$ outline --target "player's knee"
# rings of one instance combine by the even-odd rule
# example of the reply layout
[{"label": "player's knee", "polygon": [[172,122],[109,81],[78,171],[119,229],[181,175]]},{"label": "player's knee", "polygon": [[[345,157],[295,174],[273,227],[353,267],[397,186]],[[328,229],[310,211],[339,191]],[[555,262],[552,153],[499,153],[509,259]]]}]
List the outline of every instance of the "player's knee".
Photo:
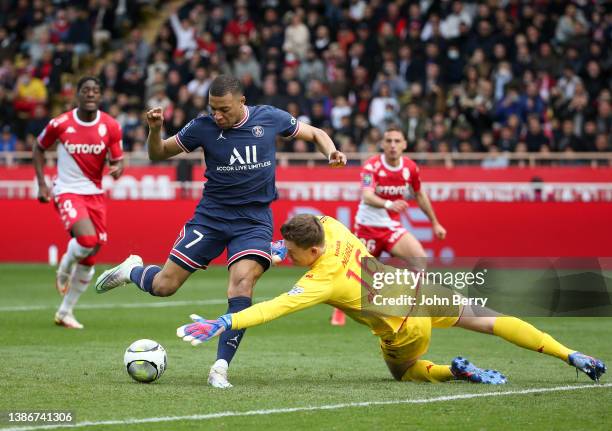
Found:
[{"label": "player's knee", "polygon": [[397,381],[401,381],[406,379],[406,374],[409,368],[414,365],[415,361],[410,361],[409,363],[405,363],[401,364],[388,362],[387,363],[388,368],[393,378]]},{"label": "player's knee", "polygon": [[81,247],[91,249],[92,252],[94,249],[98,244],[98,239],[97,235],[80,235],[76,237],[77,244],[78,243]]},{"label": "player's knee", "polygon": [[398,381],[402,381],[402,378],[404,374],[403,372],[399,372],[394,370],[391,370],[391,375],[393,376],[394,380]]}]

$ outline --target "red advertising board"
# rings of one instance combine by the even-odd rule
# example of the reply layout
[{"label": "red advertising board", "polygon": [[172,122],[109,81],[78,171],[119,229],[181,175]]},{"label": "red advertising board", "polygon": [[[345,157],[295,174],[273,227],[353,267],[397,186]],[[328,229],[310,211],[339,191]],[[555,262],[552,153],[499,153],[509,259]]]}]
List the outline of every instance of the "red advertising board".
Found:
[{"label": "red advertising board", "polygon": [[[434,240],[430,226],[422,212],[413,207],[403,215],[403,223],[424,245],[431,255],[440,256],[612,256],[612,169],[581,167],[483,169],[475,167],[450,168],[422,168],[422,175],[439,217],[449,233],[445,241]],[[163,262],[181,227],[191,217],[201,185],[195,182],[192,194],[177,193],[176,170],[173,166],[132,166],[127,169],[118,183],[106,176],[104,184],[109,190],[108,226],[109,242],[99,253],[100,262],[118,262],[131,253],[141,254],[147,262]],[[0,262],[47,262],[49,246],[56,245],[62,253],[68,238],[53,207],[35,202],[34,173],[32,166],[0,168]],[[359,167],[336,169],[325,167],[285,167],[276,169],[281,199],[273,204],[277,239],[279,226],[292,214],[304,212],[328,214],[351,226],[360,194],[358,182]],[[527,188],[534,177],[540,178],[545,186],[542,192],[534,193]],[[197,181],[203,174],[203,168],[196,167],[193,178]],[[15,184],[25,193],[8,193]],[[51,168],[47,173],[50,177],[55,173]]]},{"label": "red advertising board", "polygon": [[[612,230],[609,225],[612,218],[612,202],[583,203],[517,202],[511,203],[489,202],[438,202],[435,207],[440,219],[449,232],[446,241],[433,240],[430,226],[420,211],[412,209],[405,214],[404,223],[423,243],[426,249],[436,256],[612,256]],[[193,200],[154,201],[150,200],[110,200],[108,204],[108,221],[109,243],[99,253],[100,262],[119,262],[132,253],[140,254],[148,263],[164,263],[168,252],[184,222],[190,218],[197,202]],[[47,262],[49,245],[57,245],[62,253],[68,238],[52,206],[40,204],[33,200],[12,200],[0,199],[0,212],[2,216],[0,227],[0,262]],[[279,226],[292,214],[303,212],[316,212],[329,215],[351,225],[357,202],[319,201],[277,201],[273,205],[277,239]]]},{"label": "red advertising board", "polygon": [[[584,167],[546,167],[485,169],[478,167],[457,167],[453,168],[435,167],[421,167],[421,175],[424,182],[528,182],[537,177],[546,182],[612,182],[612,168],[602,167],[598,168]],[[301,182],[306,181],[333,182],[344,182],[359,181],[360,168],[356,166],[350,166],[340,169],[336,169],[325,167],[277,167],[276,172],[276,181],[284,181]],[[129,166],[124,170],[124,175],[140,179],[144,176],[165,176],[172,180],[176,180],[176,168],[172,166]],[[0,167],[0,180],[33,180],[35,176],[33,166]],[[193,168],[193,181],[203,180],[204,168],[199,165]],[[56,172],[54,168],[48,168],[44,171],[51,177]]]}]

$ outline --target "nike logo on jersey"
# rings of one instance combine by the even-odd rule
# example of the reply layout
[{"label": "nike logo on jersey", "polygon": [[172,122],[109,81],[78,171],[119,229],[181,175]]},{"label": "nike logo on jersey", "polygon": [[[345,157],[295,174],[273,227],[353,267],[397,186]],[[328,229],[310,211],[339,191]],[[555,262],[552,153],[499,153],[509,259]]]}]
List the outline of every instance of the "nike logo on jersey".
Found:
[{"label": "nike logo on jersey", "polygon": [[227,139],[227,138],[223,136],[223,131],[222,129],[217,139],[218,140],[223,139]]},{"label": "nike logo on jersey", "polygon": [[70,126],[66,129],[66,133],[76,133],[76,130],[71,126]]}]

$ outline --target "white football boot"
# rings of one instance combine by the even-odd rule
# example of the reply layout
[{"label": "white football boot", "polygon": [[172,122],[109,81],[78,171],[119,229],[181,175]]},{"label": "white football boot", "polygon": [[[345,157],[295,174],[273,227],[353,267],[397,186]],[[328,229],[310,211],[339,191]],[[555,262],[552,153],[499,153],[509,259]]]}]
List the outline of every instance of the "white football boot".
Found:
[{"label": "white football boot", "polygon": [[233,387],[233,386],[228,380],[228,362],[222,359],[218,359],[213,365],[210,370],[208,378],[208,384],[216,388],[225,389]]},{"label": "white football boot", "polygon": [[62,326],[66,328],[75,329],[82,329],[85,327],[79,322],[78,322],[72,313],[63,313],[57,312],[55,315],[55,325]]},{"label": "white football boot", "polygon": [[140,256],[135,255],[131,255],[120,264],[110,269],[103,272],[97,279],[95,285],[95,289],[97,293],[103,293],[115,288],[126,284],[130,282],[130,274],[133,268],[137,266],[143,266],[143,262]]}]

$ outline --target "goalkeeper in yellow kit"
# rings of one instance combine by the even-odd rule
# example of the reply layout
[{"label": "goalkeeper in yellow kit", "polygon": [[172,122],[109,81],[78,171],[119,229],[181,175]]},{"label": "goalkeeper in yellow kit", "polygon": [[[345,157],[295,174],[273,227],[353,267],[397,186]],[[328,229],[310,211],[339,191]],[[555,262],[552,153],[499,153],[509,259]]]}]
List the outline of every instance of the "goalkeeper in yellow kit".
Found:
[{"label": "goalkeeper in yellow kit", "polygon": [[367,289],[363,289],[364,282],[361,278],[362,258],[371,257],[366,248],[345,226],[331,217],[301,214],[292,218],[280,228],[285,243],[275,250],[282,257],[287,253],[296,266],[309,267],[308,271],[288,292],[273,299],[256,304],[239,312],[221,316],[215,320],[206,320],[196,315],[191,316],[193,322],[177,328],[177,336],[196,345],[230,329],[243,329],[258,325],[317,304],[325,303],[340,309],[356,321],[369,327],[379,338],[383,357],[395,380],[440,382],[461,379],[478,383],[501,384],[506,383],[506,377],[497,371],[480,369],[462,357],[455,358],[450,365],[439,365],[421,358],[428,351],[432,327],[445,328],[454,326],[498,336],[518,346],[557,357],[587,374],[596,382],[607,369],[602,361],[566,347],[528,323],[517,318],[503,315],[483,317],[476,306],[462,305],[448,308],[447,317],[408,314],[407,317],[373,311]]}]

